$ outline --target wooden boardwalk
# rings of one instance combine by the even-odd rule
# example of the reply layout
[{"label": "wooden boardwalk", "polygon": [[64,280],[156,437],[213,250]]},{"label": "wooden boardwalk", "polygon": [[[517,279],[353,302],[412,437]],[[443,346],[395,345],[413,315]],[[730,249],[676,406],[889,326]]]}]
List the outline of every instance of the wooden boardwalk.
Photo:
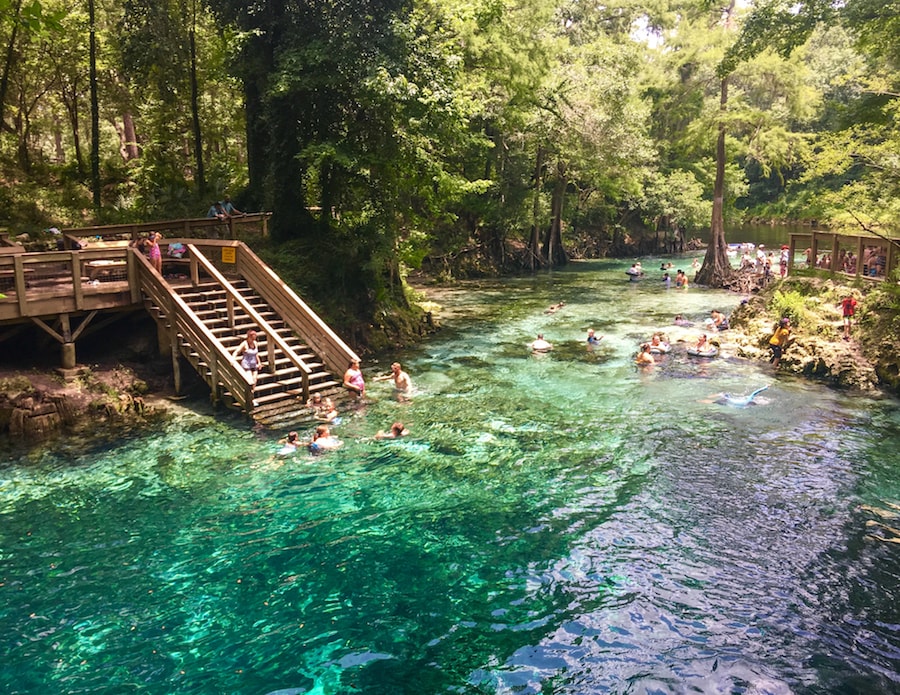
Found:
[{"label": "wooden boardwalk", "polygon": [[[65,234],[67,239],[91,239],[85,247],[49,252],[0,252],[0,329],[0,341],[12,336],[24,325],[35,324],[61,344],[61,367],[76,367],[76,343],[86,329],[99,330],[125,312],[146,311],[157,321],[160,349],[171,353],[176,392],[181,390],[181,368],[188,363],[208,384],[212,400],[241,408],[260,421],[274,420],[285,409],[295,410],[314,392],[338,388],[349,361],[358,357],[243,241],[184,237],[164,239],[160,244],[164,273],[159,273],[130,240],[143,232],[127,231],[125,239],[108,238],[120,230],[104,234]],[[250,327],[259,333],[264,366],[254,393],[249,377],[231,354]],[[168,249],[179,243],[185,248],[180,257],[171,256]]]},{"label": "wooden boardwalk", "polygon": [[810,269],[814,268],[873,281],[878,281],[889,278],[900,262],[900,240],[870,235],[852,235],[818,231],[811,231],[807,233],[790,233],[788,273],[795,270],[795,254],[804,252],[805,260],[803,268]]}]

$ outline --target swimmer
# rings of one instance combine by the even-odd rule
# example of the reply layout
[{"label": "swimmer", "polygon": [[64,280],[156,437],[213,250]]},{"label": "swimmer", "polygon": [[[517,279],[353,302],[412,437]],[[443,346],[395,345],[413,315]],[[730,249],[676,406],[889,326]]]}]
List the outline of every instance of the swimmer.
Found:
[{"label": "swimmer", "polygon": [[382,439],[396,439],[410,434],[409,430],[405,427],[403,423],[398,421],[393,423],[388,433],[380,430],[375,436],[375,439],[381,440]]},{"label": "swimmer", "polygon": [[300,444],[299,436],[296,431],[292,431],[286,436],[288,437],[281,439],[278,443],[283,446],[276,452],[278,456],[287,456],[295,453]]},{"label": "swimmer", "polygon": [[595,346],[599,344],[603,337],[603,336],[596,337],[594,329],[588,329],[586,341],[589,346]]},{"label": "swimmer", "polygon": [[715,309],[710,311],[711,317],[717,330],[720,331],[728,330],[730,326],[728,318],[723,313]]},{"label": "swimmer", "polygon": [[650,347],[650,353],[664,353],[670,351],[670,344],[666,335],[660,332],[656,332],[651,336]]},{"label": "swimmer", "polygon": [[311,441],[308,443],[308,448],[311,453],[319,453],[326,450],[339,448],[344,443],[332,435],[327,425],[322,424],[317,427]]},{"label": "swimmer", "polygon": [[550,314],[554,313],[559,310],[565,306],[565,302],[562,301],[554,305],[552,305],[543,313]]},{"label": "swimmer", "polygon": [[639,366],[650,366],[656,363],[651,351],[651,347],[649,343],[643,343],[640,347],[640,351],[636,357],[636,361]]},{"label": "swimmer", "polygon": [[330,397],[323,398],[320,393],[314,393],[307,403],[307,407],[311,409],[316,419],[327,422],[331,422],[337,418],[338,414],[336,407]]},{"label": "swimmer", "polygon": [[537,352],[545,352],[549,351],[553,349],[553,345],[549,342],[545,340],[543,335],[544,334],[540,333],[537,335],[537,339],[530,344],[532,351]]},{"label": "swimmer", "polygon": [[412,389],[412,384],[408,373],[402,370],[402,365],[398,362],[394,362],[391,366],[391,373],[386,375],[380,376],[373,379],[376,381],[393,380],[395,388],[398,392],[409,393]]}]

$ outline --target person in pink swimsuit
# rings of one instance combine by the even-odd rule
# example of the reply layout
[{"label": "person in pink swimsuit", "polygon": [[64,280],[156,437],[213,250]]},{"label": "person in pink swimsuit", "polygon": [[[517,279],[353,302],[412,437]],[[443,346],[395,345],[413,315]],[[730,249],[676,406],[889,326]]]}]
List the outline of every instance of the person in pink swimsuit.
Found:
[{"label": "person in pink swimsuit", "polygon": [[162,274],[162,260],[161,251],[158,243],[161,236],[158,232],[150,232],[148,239],[148,254],[150,262],[159,273]]},{"label": "person in pink swimsuit", "polygon": [[356,397],[360,398],[364,396],[365,388],[365,381],[359,367],[359,360],[354,359],[350,361],[349,366],[344,376],[343,382],[343,386],[353,393]]}]

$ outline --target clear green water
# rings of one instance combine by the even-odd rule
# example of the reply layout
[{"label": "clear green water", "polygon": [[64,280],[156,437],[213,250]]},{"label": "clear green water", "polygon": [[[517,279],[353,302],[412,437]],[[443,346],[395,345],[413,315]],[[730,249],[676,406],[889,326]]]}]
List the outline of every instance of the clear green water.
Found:
[{"label": "clear green water", "polygon": [[[900,693],[900,616],[897,602],[900,546],[866,537],[887,534],[872,509],[900,502],[900,419],[896,402],[855,397],[770,372],[767,365],[734,360],[692,361],[680,353],[643,372],[631,362],[636,343],[680,312],[702,319],[712,307],[731,308],[739,298],[699,289],[667,293],[655,282],[659,259],[646,259],[649,280],[629,285],[622,262],[593,262],[540,278],[475,284],[446,293],[447,328],[418,349],[367,367],[380,373],[399,356],[419,389],[410,403],[395,402],[386,383],[371,384],[372,404],[348,414],[336,429],[346,446],[325,456],[274,459],[276,433],[253,432],[244,421],[187,412],[158,432],[88,450],[74,443],[41,454],[4,455],[0,469],[0,693],[571,693]],[[768,382],[767,403],[743,409],[705,402],[715,391],[745,392]],[[409,424],[412,437],[393,443],[370,438],[397,418]],[[551,355],[532,357],[525,346],[539,330],[558,347]],[[607,336],[593,353],[582,342],[588,326]],[[562,299],[568,306],[551,316],[543,310]]]}]

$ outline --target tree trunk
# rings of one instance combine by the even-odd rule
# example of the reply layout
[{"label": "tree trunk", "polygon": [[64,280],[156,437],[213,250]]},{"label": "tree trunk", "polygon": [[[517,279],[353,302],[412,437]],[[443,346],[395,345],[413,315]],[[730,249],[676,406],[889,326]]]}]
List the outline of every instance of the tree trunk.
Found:
[{"label": "tree trunk", "polygon": [[0,127],[5,127],[5,107],[9,85],[9,78],[15,58],[15,46],[18,33],[20,12],[22,3],[21,0],[17,0],[14,8],[11,32],[9,41],[7,47],[5,61],[2,76],[0,76]]},{"label": "tree trunk", "polygon": [[544,260],[540,254],[540,195],[542,187],[542,173],[544,157],[544,151],[542,147],[538,146],[536,157],[534,176],[534,186],[532,224],[530,240],[528,247],[530,268],[533,272],[544,264]]},{"label": "tree trunk", "polygon": [[693,280],[697,283],[713,287],[724,287],[734,273],[727,255],[727,246],[724,229],[724,207],[725,145],[726,129],[724,115],[727,107],[728,91],[728,76],[721,79],[720,106],[721,117],[719,122],[716,149],[716,172],[712,213],[710,241],[706,253],[703,264]]},{"label": "tree trunk", "polygon": [[557,164],[557,176],[552,196],[551,209],[551,221],[544,247],[544,255],[550,268],[567,264],[568,257],[561,240],[561,232],[562,218],[566,191],[568,182],[566,174],[567,168],[566,163],[560,160]]},{"label": "tree trunk", "polygon": [[204,197],[206,192],[206,186],[203,156],[201,126],[199,112],[196,43],[196,0],[192,1],[192,9],[191,26],[189,32],[190,58],[190,77],[192,125],[196,166],[196,177],[197,191],[200,197]]},{"label": "tree trunk", "polygon": [[125,141],[124,145],[125,149],[126,161],[130,161],[139,157],[139,152],[136,131],[133,117],[130,112],[123,113],[123,130]]},{"label": "tree trunk", "polygon": [[89,22],[89,71],[91,115],[91,152],[90,156],[91,170],[91,185],[93,196],[93,202],[95,213],[99,213],[101,205],[101,189],[99,148],[100,144],[99,111],[97,68],[96,24],[94,0],[88,0]]}]

